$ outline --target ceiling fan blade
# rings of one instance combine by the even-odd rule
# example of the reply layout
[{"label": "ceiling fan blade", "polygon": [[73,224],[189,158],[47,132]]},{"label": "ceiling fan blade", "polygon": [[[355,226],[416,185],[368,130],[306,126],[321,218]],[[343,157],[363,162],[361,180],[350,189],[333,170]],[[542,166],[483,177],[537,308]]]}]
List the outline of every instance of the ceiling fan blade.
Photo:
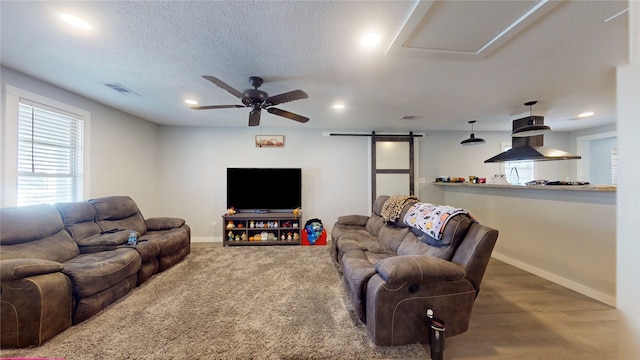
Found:
[{"label": "ceiling fan blade", "polygon": [[203,79],[204,78],[209,81],[233,95],[239,98],[243,98],[243,94],[221,80],[215,77],[207,75],[203,75]]},{"label": "ceiling fan blade", "polygon": [[234,108],[243,108],[246,106],[238,105],[211,105],[209,106],[192,106],[191,109],[199,110],[214,109]]},{"label": "ceiling fan blade", "polygon": [[300,90],[296,90],[288,92],[266,98],[264,102],[265,106],[277,105],[283,103],[301,99],[308,98],[308,95],[304,91]]},{"label": "ceiling fan blade", "polygon": [[267,111],[272,114],[280,116],[296,121],[303,123],[309,122],[309,118],[277,108],[268,108]]},{"label": "ceiling fan blade", "polygon": [[249,126],[258,126],[260,123],[260,116],[261,112],[259,108],[257,110],[255,109],[250,112],[249,119]]}]

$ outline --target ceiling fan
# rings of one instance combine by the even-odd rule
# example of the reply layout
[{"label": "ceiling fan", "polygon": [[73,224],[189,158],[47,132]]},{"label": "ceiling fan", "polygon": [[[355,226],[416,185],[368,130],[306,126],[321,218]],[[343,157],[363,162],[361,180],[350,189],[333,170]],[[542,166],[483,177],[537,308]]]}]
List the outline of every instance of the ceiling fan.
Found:
[{"label": "ceiling fan", "polygon": [[254,88],[245,90],[241,92],[235,89],[221,80],[215,77],[207,75],[203,75],[204,78],[238,98],[240,98],[243,105],[221,105],[193,106],[192,109],[200,110],[213,109],[236,108],[251,107],[252,109],[249,115],[249,126],[258,126],[260,122],[261,109],[266,109],[269,113],[287,118],[288,119],[304,123],[308,122],[309,118],[281,109],[272,107],[272,106],[309,97],[303,90],[296,90],[272,96],[265,92],[257,89],[263,84],[263,78],[256,76],[249,77],[249,82]]}]

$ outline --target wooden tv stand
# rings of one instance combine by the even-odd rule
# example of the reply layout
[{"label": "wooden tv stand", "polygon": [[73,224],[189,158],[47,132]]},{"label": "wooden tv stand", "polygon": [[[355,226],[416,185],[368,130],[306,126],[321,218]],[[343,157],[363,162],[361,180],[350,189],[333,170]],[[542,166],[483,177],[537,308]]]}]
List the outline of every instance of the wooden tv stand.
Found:
[{"label": "wooden tv stand", "polygon": [[[238,213],[231,215],[223,215],[223,246],[257,246],[280,245],[300,245],[301,241],[301,230],[304,225],[300,217],[296,218],[289,212],[270,212],[266,213]],[[228,227],[231,222],[234,227]]]}]

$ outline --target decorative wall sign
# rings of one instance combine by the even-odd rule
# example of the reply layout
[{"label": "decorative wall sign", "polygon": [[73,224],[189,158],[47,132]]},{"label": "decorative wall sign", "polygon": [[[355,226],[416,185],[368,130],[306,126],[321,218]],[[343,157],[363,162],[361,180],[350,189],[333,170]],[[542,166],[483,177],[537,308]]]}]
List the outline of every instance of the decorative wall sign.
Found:
[{"label": "decorative wall sign", "polygon": [[256,147],[265,148],[280,148],[284,147],[284,135],[255,135],[255,141]]}]

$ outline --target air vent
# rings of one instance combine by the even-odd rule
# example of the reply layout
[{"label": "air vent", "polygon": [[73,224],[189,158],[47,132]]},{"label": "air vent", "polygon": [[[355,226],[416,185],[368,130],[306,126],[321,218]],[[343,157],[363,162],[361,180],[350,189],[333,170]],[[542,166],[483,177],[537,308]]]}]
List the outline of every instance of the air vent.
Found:
[{"label": "air vent", "polygon": [[104,83],[106,86],[118,92],[123,95],[130,96],[140,96],[139,94],[133,91],[118,83]]}]

